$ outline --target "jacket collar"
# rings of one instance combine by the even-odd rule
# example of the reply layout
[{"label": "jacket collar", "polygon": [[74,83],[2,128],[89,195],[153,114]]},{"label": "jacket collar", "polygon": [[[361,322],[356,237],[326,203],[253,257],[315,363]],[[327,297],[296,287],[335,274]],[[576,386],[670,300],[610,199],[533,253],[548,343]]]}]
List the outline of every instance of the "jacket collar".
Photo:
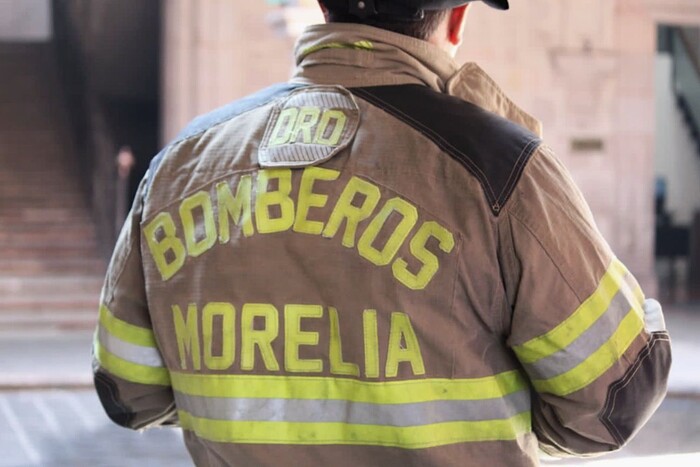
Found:
[{"label": "jacket collar", "polygon": [[297,67],[292,82],[308,84],[338,84],[348,87],[359,87],[406,84],[423,84],[439,92],[455,96],[510,120],[539,135],[542,131],[540,122],[516,106],[484,71],[474,63],[469,63],[460,68],[454,59],[441,49],[425,41],[365,25],[333,23],[309,26],[296,43],[295,54]]}]

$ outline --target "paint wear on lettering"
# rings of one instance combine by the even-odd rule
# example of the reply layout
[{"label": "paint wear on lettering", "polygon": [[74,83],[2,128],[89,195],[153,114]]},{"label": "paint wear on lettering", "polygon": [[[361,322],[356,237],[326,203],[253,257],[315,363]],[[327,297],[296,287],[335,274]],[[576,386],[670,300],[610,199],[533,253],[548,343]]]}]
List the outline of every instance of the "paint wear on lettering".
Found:
[{"label": "paint wear on lettering", "polygon": [[[293,182],[292,169],[259,170],[255,181],[252,174],[242,175],[234,187],[227,182],[219,182],[212,191],[199,191],[182,200],[178,207],[176,216],[166,211],[161,212],[143,227],[146,243],[162,279],[166,281],[174,276],[184,265],[188,258],[197,258],[217,245],[227,244],[231,239],[232,229],[239,229],[246,238],[259,234],[271,234],[292,231],[297,233],[333,238],[340,234],[342,246],[356,250],[358,255],[377,267],[387,267],[399,283],[412,290],[424,290],[439,271],[441,259],[427,247],[433,239],[445,256],[453,251],[455,244],[454,234],[436,221],[423,221],[416,206],[401,197],[383,199],[379,186],[355,176],[348,180],[337,199],[331,201],[330,196],[316,192],[317,185],[336,182],[340,176],[339,171],[317,167],[307,167],[302,171],[296,198],[292,198]],[[333,202],[327,222],[309,219],[310,211],[324,208]],[[297,137],[306,138],[312,131],[302,123],[316,115],[309,109],[298,128]],[[406,243],[411,257],[403,258],[399,253]],[[420,266],[413,271],[409,270],[409,261]],[[379,237],[387,239],[378,246]]]},{"label": "paint wear on lettering", "polygon": [[[426,369],[417,335],[408,314],[400,312],[391,313],[388,333],[379,334],[376,310],[364,310],[362,317],[364,360],[360,362],[347,361],[344,356],[341,337],[342,321],[336,308],[317,305],[287,304],[280,310],[272,304],[245,304],[238,309],[231,303],[209,302],[202,307],[192,302],[186,306],[175,305],[171,307],[174,331],[178,346],[179,368],[183,370],[199,371],[203,370],[226,371],[237,368],[244,372],[256,370],[271,373],[280,372],[314,374],[326,371],[333,375],[372,378],[397,378],[403,364],[413,376],[426,375]],[[300,352],[303,347],[318,347],[322,332],[328,345],[317,352],[326,358],[302,358]],[[280,359],[273,349],[273,343],[282,339],[283,355]],[[305,331],[311,321],[320,322],[322,331]],[[386,349],[384,368],[380,366],[380,348]]]}]

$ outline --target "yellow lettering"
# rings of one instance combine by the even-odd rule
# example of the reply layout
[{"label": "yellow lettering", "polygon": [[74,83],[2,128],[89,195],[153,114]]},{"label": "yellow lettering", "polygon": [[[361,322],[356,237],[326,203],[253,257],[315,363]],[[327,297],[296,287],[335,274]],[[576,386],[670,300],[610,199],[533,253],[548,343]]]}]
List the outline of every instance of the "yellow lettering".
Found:
[{"label": "yellow lettering", "polygon": [[[287,169],[275,169],[273,170],[264,170],[260,171],[258,176],[256,204],[256,221],[258,232],[263,233],[270,233],[286,231],[294,224],[294,201],[289,197],[292,189],[291,174],[291,170]],[[276,191],[268,191],[268,184],[271,179],[278,179],[278,186]],[[272,218],[269,210],[273,206],[278,206],[280,211],[280,216],[276,218]]]},{"label": "yellow lettering", "polygon": [[315,305],[285,305],[285,370],[291,372],[321,372],[323,369],[323,362],[319,359],[303,359],[299,358],[299,348],[302,346],[316,346],[319,342],[319,333],[301,330],[301,320],[304,318],[321,318],[323,315],[323,307]]},{"label": "yellow lettering", "polygon": [[365,310],[363,313],[364,349],[365,357],[365,377],[370,378],[379,378],[379,351],[378,342],[377,319],[377,314],[376,310]]},{"label": "yellow lettering", "polygon": [[200,345],[198,325],[198,313],[196,304],[189,304],[187,310],[187,318],[184,318],[182,311],[178,305],[172,305],[173,318],[180,359],[180,365],[183,370],[188,369],[187,364],[187,356],[189,355],[192,361],[194,370],[201,370],[200,349]]},{"label": "yellow lettering", "polygon": [[[370,217],[377,205],[381,196],[379,188],[372,184],[356,177],[352,177],[344,189],[337,202],[326,226],[323,232],[323,236],[327,238],[333,238],[337,233],[344,220],[346,221],[345,231],[342,240],[342,245],[348,248],[354,247],[357,229],[360,222]],[[353,202],[358,194],[364,196],[361,206],[355,206]]]},{"label": "yellow lettering", "polygon": [[[185,247],[180,239],[176,235],[176,227],[171,215],[165,212],[160,212],[144,229],[144,233],[149,249],[163,280],[166,281],[172,277],[184,264],[186,256],[186,252]],[[159,241],[158,237],[162,231],[162,237]]]},{"label": "yellow lettering", "polygon": [[[235,309],[233,305],[229,303],[225,303],[213,302],[206,305],[203,310],[202,323],[202,330],[204,346],[204,359],[205,367],[211,370],[222,370],[227,369],[235,362]],[[217,329],[221,329],[219,336],[221,344],[221,355],[214,355],[213,343],[214,341],[214,318],[219,317],[221,322]]]},{"label": "yellow lettering", "polygon": [[329,358],[330,362],[330,372],[336,375],[359,376],[359,368],[357,364],[347,362],[343,361],[342,348],[338,312],[335,308],[331,307],[328,310],[329,314],[330,324]]},{"label": "yellow lettering", "polygon": [[425,288],[437,272],[439,268],[439,261],[437,257],[426,248],[428,240],[432,237],[437,238],[439,248],[446,253],[450,253],[455,245],[453,234],[439,224],[432,221],[424,223],[412,239],[410,243],[410,248],[411,254],[423,264],[423,265],[416,275],[407,270],[407,262],[401,258],[396,259],[392,265],[392,268],[395,278],[407,287],[416,290],[421,290]]},{"label": "yellow lettering", "polygon": [[[358,250],[361,256],[378,266],[383,266],[389,264],[394,257],[405,240],[418,219],[417,209],[411,204],[398,197],[389,200],[371,222],[359,240],[358,245]],[[403,217],[385,244],[382,250],[377,249],[373,245],[379,234],[382,228],[390,216],[394,211]]]},{"label": "yellow lettering", "polygon": [[287,143],[292,137],[293,131],[298,113],[298,108],[291,107],[282,111],[278,117],[277,121],[273,130],[271,139],[269,145],[272,146],[278,146]]},{"label": "yellow lettering", "polygon": [[[326,110],[323,114],[315,135],[314,141],[318,144],[329,146],[336,146],[340,139],[347,123],[347,118],[342,110],[335,109],[333,110]],[[326,138],[325,134],[332,121],[335,125],[330,134]]]},{"label": "yellow lettering", "polygon": [[299,112],[294,129],[292,132],[292,142],[299,142],[299,133],[301,132],[303,137],[302,142],[306,144],[312,144],[312,130],[314,126],[319,120],[320,110],[318,107],[302,107]]},{"label": "yellow lettering", "polygon": [[217,206],[219,221],[219,242],[223,244],[228,243],[230,239],[230,235],[229,216],[235,225],[242,225],[243,235],[248,238],[254,234],[254,229],[251,212],[251,202],[252,180],[250,175],[243,175],[238,184],[235,197],[233,196],[228,183],[224,182],[219,183],[216,187],[217,193]]},{"label": "yellow lettering", "polygon": [[[179,208],[180,217],[182,222],[187,249],[189,256],[197,257],[211,248],[216,243],[216,228],[210,195],[206,191],[201,191],[182,201]],[[198,226],[195,222],[193,213],[196,208],[200,208],[202,212],[203,221],[202,225],[204,229],[203,238],[197,239],[203,233],[198,231]]]},{"label": "yellow lettering", "polygon": [[320,208],[325,206],[329,196],[313,193],[313,187],[316,180],[332,181],[337,179],[341,173],[338,171],[316,167],[311,167],[304,170],[301,181],[299,192],[296,217],[293,230],[297,232],[318,235],[323,231],[324,223],[317,221],[307,220],[309,209],[313,207]]},{"label": "yellow lettering", "polygon": [[[279,371],[279,365],[272,348],[272,343],[278,335],[279,331],[279,318],[277,309],[273,305],[267,304],[245,304],[242,309],[241,322],[241,369],[246,370],[253,370],[255,365],[255,347],[258,347],[264,363],[265,367],[268,371]],[[262,318],[265,322],[264,328],[259,330],[255,328],[255,318]]]},{"label": "yellow lettering", "polygon": [[[414,376],[425,375],[425,368],[418,340],[411,324],[409,316],[404,313],[394,312],[391,317],[391,324],[386,364],[385,374],[387,378],[397,376],[399,363],[404,362],[410,363]],[[406,345],[402,346],[402,341]]]}]

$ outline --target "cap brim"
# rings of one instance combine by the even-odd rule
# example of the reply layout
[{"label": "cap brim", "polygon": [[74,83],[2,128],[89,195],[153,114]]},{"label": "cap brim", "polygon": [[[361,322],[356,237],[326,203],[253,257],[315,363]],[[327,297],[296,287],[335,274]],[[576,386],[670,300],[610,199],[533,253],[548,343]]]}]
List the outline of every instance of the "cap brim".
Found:
[{"label": "cap brim", "polygon": [[509,8],[509,4],[508,0],[483,0],[486,4],[494,8],[502,10],[508,10]]}]

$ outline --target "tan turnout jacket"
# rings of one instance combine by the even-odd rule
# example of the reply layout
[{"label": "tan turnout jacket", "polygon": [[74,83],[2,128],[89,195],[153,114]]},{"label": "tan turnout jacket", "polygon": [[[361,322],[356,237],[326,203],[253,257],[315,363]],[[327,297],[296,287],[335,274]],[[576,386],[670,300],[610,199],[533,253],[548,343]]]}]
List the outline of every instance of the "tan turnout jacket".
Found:
[{"label": "tan turnout jacket", "polygon": [[476,65],[458,66],[441,51],[427,43],[363,25],[320,25],[309,28],[296,46],[297,71],[293,79],[199,118],[153,160],[118,242],[104,285],[95,349],[95,384],[107,413],[117,423],[135,429],[178,423],[195,463],[202,466],[526,466],[538,464],[538,447],[553,455],[587,455],[619,449],[643,425],[664,397],[671,356],[667,332],[649,333],[644,326],[644,296],[633,276],[615,256],[599,233],[587,205],[562,164],[540,140],[540,123],[517,108]]}]

